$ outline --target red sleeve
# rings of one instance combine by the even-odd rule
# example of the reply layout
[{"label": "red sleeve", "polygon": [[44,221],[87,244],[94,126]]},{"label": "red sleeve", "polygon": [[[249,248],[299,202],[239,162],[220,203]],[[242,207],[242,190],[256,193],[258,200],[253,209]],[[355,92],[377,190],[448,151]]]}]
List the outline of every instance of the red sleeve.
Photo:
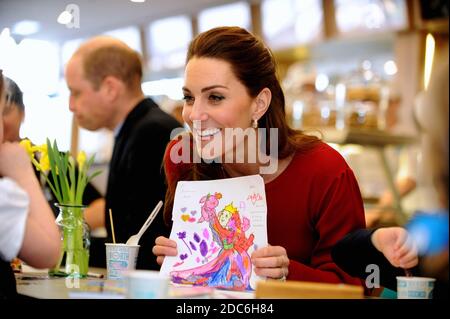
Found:
[{"label": "red sleeve", "polygon": [[334,263],[331,256],[331,249],[337,242],[347,234],[357,229],[365,228],[365,223],[362,199],[356,179],[351,169],[347,168],[330,183],[329,186],[322,191],[320,200],[316,201],[321,206],[317,207],[317,213],[313,218],[318,239],[312,253],[309,267],[295,260],[290,261],[288,279],[293,280],[337,283],[343,282],[350,284],[360,285],[361,281],[359,279],[349,276]]},{"label": "red sleeve", "polygon": [[166,181],[167,186],[166,191],[164,210],[164,218],[166,225],[172,225],[172,211],[175,192],[178,181],[183,180],[188,180],[188,173],[191,168],[192,162],[189,162],[190,151],[189,142],[186,143],[187,140],[183,134],[172,140],[168,143],[165,152],[163,162]]}]

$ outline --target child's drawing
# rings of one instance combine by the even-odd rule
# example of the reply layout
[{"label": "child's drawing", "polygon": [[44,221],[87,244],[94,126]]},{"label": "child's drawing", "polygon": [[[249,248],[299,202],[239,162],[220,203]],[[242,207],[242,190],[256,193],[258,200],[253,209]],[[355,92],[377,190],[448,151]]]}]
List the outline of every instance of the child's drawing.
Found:
[{"label": "child's drawing", "polygon": [[[166,257],[161,272],[170,274],[173,283],[215,287],[236,290],[248,290],[254,287],[251,279],[255,280],[257,276],[253,273],[250,255],[257,245],[262,246],[267,244],[266,221],[266,207],[264,189],[261,177],[257,176],[211,181],[187,182],[178,186],[174,204],[173,225],[171,238],[177,241],[179,254],[175,257]],[[249,199],[255,192],[263,199],[257,204]],[[204,186],[214,186],[218,191],[203,193],[199,193],[209,188]],[[191,220],[196,218],[197,208],[200,213],[195,223]],[[186,202],[196,198],[194,205]]]}]

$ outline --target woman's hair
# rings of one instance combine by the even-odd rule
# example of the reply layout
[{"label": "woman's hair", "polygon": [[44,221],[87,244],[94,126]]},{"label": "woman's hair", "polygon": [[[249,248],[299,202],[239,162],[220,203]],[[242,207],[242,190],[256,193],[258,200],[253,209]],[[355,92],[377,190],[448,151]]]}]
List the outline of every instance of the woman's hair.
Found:
[{"label": "woman's hair", "polygon": [[234,74],[245,87],[250,97],[255,98],[265,87],[271,91],[272,97],[271,102],[267,111],[258,121],[259,127],[266,129],[267,153],[270,149],[270,128],[278,128],[278,153],[280,159],[286,158],[295,151],[309,148],[310,144],[316,142],[317,138],[302,134],[290,128],[286,122],[285,107],[285,98],[276,73],[276,63],[270,50],[256,37],[244,29],[237,27],[219,27],[199,34],[191,43],[188,50],[186,64],[193,58],[212,58],[221,60],[229,63]]},{"label": "woman's hair", "polygon": [[3,78],[3,70],[0,69],[0,103],[2,102],[1,100],[3,96],[3,88],[4,84],[2,83],[4,83]]},{"label": "woman's hair", "polygon": [[[195,37],[190,44],[187,55],[186,64],[193,58],[208,58],[217,59],[229,63],[235,76],[245,87],[250,97],[255,98],[265,87],[271,91],[272,99],[266,112],[258,121],[259,128],[265,128],[266,134],[266,152],[269,156],[270,148],[270,128],[278,128],[278,158],[283,159],[298,151],[306,151],[319,141],[317,137],[306,135],[299,131],[291,129],[287,124],[285,112],[285,97],[277,77],[275,60],[271,52],[262,41],[244,29],[237,27],[218,27],[202,33]],[[202,180],[224,178],[226,175],[220,164],[194,163],[180,178],[187,180]],[[168,188],[166,194],[166,202],[165,209],[166,221],[171,212],[176,184],[168,181]],[[171,174],[165,166],[166,174]]]},{"label": "woman's hair", "polygon": [[6,107],[8,107],[12,105],[15,105],[22,112],[24,112],[25,108],[23,101],[23,94],[16,82],[11,79],[5,76],[4,80],[5,84],[6,102]]},{"label": "woman's hair", "polygon": [[[3,75],[3,71],[1,68],[0,70],[0,105],[1,107],[4,101],[5,89],[4,77]],[[0,143],[2,142],[1,140]]]}]

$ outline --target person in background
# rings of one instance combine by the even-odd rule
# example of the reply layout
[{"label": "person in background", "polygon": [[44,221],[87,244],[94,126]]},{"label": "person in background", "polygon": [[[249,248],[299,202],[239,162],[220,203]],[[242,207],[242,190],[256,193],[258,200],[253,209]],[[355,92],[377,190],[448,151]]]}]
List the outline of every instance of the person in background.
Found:
[{"label": "person in background", "polygon": [[[5,106],[3,114],[4,140],[8,142],[19,142],[23,140],[20,135],[20,129],[25,117],[25,105],[23,101],[23,93],[17,83],[8,77],[4,77],[5,83],[5,91],[6,97]],[[85,218],[91,229],[94,229],[102,225],[102,222],[97,220],[101,217],[96,212],[104,206],[104,200],[98,190],[90,183],[88,183],[83,196],[83,204],[88,206],[85,211]],[[55,205],[56,201],[51,191],[42,178],[41,180],[42,188],[47,199],[56,216],[58,215],[59,211]],[[33,166],[37,178],[40,179],[40,172]],[[49,176],[50,180],[53,177]]]},{"label": "person in background", "polygon": [[[42,192],[34,173],[28,156],[23,148],[17,143],[3,142],[3,121],[0,119],[0,299],[17,297],[15,279],[9,262],[17,256],[31,266],[39,268],[48,268],[55,265],[60,255],[60,235],[51,210]],[[0,71],[0,117],[3,117],[5,102],[4,82],[1,69]]]},{"label": "person in background", "polygon": [[[70,92],[70,108],[81,127],[93,131],[103,128],[113,131],[115,135],[114,149],[109,168],[106,196],[105,210],[101,212],[105,217],[105,227],[108,232],[108,242],[112,242],[112,237],[108,210],[112,210],[116,242],[125,243],[130,236],[137,233],[158,201],[163,199],[166,188],[164,182],[164,174],[161,168],[165,147],[170,139],[170,132],[181,125],[157,106],[152,99],[144,97],[141,87],[143,73],[141,60],[139,54],[124,43],[111,37],[94,37],[81,45],[68,62],[65,72],[65,76]],[[168,234],[168,229],[164,224],[162,214],[159,214],[140,240],[140,247],[137,265],[138,269],[155,269],[159,268],[152,256],[151,247],[158,234]],[[96,253],[105,255],[104,245]]]},{"label": "person in background", "polygon": [[[358,277],[365,280],[372,275],[372,271],[366,267],[370,265],[376,265],[380,269],[379,285],[395,291],[397,286],[396,276],[405,276],[407,270],[413,275],[418,275],[418,253],[417,246],[414,245],[405,228],[399,227],[385,227],[376,229],[363,229],[357,230],[347,235],[339,241],[332,249],[332,256],[333,260],[337,265],[351,276]],[[372,294],[368,289],[365,293]]]},{"label": "person in background", "polygon": [[449,122],[448,85],[449,81],[448,62],[436,66],[437,70],[433,72],[428,90],[419,94],[420,98],[415,106],[415,118],[422,134],[422,145],[425,167],[432,178],[440,201],[439,206],[436,210],[417,214],[403,228],[397,227],[380,228],[375,230],[367,229],[361,229],[349,234],[340,240],[333,248],[332,253],[333,259],[339,267],[351,275],[365,279],[370,273],[366,272],[367,265],[374,264],[380,266],[380,277],[382,285],[396,291],[396,276],[405,276],[405,269],[414,267],[411,273],[418,276],[429,276],[437,279],[433,294],[434,298],[448,298],[449,255],[448,246],[449,233],[448,220],[448,160]]},{"label": "person in background", "polygon": [[[200,163],[175,163],[170,156],[184,140],[175,139],[168,145],[164,163],[168,186],[165,211],[166,222],[170,222],[175,190],[178,180],[207,180],[261,174],[265,184],[267,207],[267,232],[269,245],[255,250],[250,257],[256,274],[268,278],[361,285],[360,280],[350,276],[337,267],[331,258],[331,248],[342,236],[356,229],[365,227],[362,198],[354,174],[340,154],[317,138],[292,129],[287,124],[285,116],[285,98],[276,74],[276,66],[272,53],[260,40],[244,29],[236,27],[218,27],[200,34],[190,43],[185,73],[183,118],[192,131],[187,147],[201,156],[204,161]],[[233,128],[255,130],[255,134],[267,134],[261,138],[272,148],[264,153],[257,143],[246,143],[244,138],[225,141],[225,147],[216,147],[216,153],[206,155],[203,150],[224,140],[225,130]],[[159,264],[163,262],[165,256],[177,256],[177,243],[161,235],[156,240],[153,251]],[[225,157],[246,144],[244,163],[225,161]],[[268,157],[277,163],[273,170],[264,172],[265,164],[260,161]],[[249,161],[249,154],[256,154],[256,162]],[[278,134],[276,139],[270,136],[274,129]],[[258,127],[266,129],[265,133],[258,132]],[[212,162],[213,158],[221,161]]]},{"label": "person in background", "polygon": [[426,172],[430,175],[436,190],[438,201],[434,210],[419,214],[416,219],[411,221],[408,230],[413,238],[419,243],[419,252],[421,256],[419,265],[422,275],[436,278],[435,297],[448,299],[449,288],[448,284],[449,280],[449,177],[449,87],[448,41],[441,61],[437,60],[434,65],[427,91],[422,92],[415,106],[415,118],[423,137],[422,141],[423,159]]}]

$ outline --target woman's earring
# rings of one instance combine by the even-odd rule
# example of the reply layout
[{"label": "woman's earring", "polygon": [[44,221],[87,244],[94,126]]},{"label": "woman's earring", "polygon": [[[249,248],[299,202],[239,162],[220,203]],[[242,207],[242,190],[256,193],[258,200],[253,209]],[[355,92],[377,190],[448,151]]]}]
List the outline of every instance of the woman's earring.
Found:
[{"label": "woman's earring", "polygon": [[258,120],[257,119],[253,119],[252,122],[252,127],[256,129],[258,128]]}]

